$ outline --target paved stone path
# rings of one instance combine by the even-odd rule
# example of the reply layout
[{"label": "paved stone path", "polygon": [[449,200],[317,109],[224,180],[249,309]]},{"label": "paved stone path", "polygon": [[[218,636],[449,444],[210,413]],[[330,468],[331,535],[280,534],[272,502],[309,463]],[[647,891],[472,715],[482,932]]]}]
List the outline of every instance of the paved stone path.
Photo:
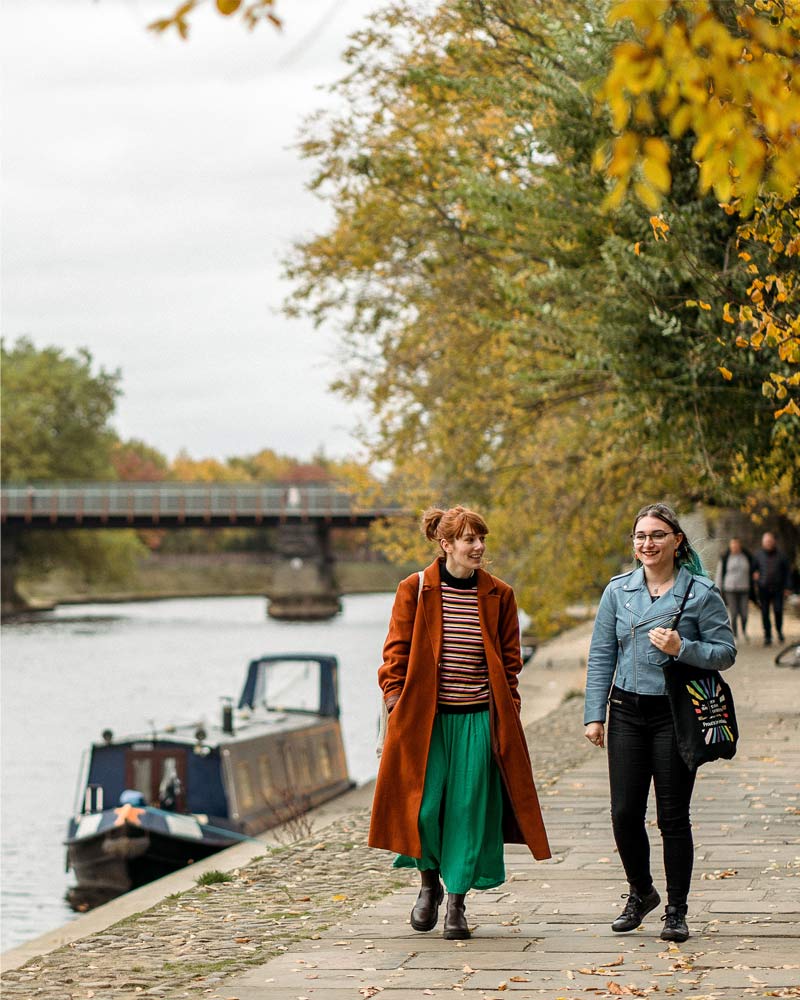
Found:
[{"label": "paved stone path", "polygon": [[[357,812],[299,844],[275,851],[235,873],[231,882],[191,890],[97,934],[35,960],[3,977],[3,997],[116,1000],[138,996],[226,1000],[357,1000],[385,994],[386,1000],[462,995],[477,1000],[674,995],[732,1000],[742,996],[800,996],[800,672],[775,668],[769,651],[755,645],[743,647],[732,676],[744,738],[736,760],[707,766],[700,771],[693,807],[697,859],[690,915],[693,936],[681,947],[659,941],[659,915],[655,911],[635,933],[615,936],[609,928],[625,888],[610,832],[605,755],[582,740],[581,699],[573,699],[527,728],[555,859],[537,864],[522,847],[507,848],[508,882],[495,891],[469,894],[466,907],[474,938],[466,942],[445,942],[438,931],[420,935],[411,930],[407,916],[417,892],[413,873],[392,871],[389,856],[364,847],[367,810]],[[549,683],[545,661],[557,672],[561,642],[541,651],[528,684]],[[652,833],[657,885],[664,886],[654,819]],[[586,643],[587,629],[578,632],[578,647]]]}]

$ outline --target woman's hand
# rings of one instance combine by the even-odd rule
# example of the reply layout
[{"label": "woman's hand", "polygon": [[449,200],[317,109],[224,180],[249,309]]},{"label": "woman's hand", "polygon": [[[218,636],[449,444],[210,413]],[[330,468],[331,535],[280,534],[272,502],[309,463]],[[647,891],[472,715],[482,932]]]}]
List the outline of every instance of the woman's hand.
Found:
[{"label": "woman's hand", "polygon": [[585,737],[594,745],[601,748],[604,748],[604,724],[601,722],[593,722],[586,725],[585,730]]},{"label": "woman's hand", "polygon": [[681,635],[675,630],[658,627],[648,631],[648,637],[651,643],[664,653],[673,657],[679,655],[681,644]]}]

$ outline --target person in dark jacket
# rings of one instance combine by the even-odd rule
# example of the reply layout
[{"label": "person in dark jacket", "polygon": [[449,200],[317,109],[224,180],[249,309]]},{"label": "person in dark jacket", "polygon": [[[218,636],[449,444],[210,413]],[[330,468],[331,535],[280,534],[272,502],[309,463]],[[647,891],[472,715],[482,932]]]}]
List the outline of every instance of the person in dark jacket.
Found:
[{"label": "person in dark jacket", "polygon": [[[690,544],[673,510],[663,502],[642,507],[634,521],[632,538],[637,570],[611,578],[598,607],[588,658],[584,717],[586,738],[599,749],[605,745],[605,722],[608,709],[608,759],[613,833],[629,886],[625,908],[611,926],[614,932],[632,931],[662,902],[652,878],[646,816],[650,785],[654,785],[659,829],[661,833],[668,900],[660,938],[681,943],[689,937],[686,914],[694,857],[690,807],[696,772],[689,770],[678,752],[675,729],[664,676],[676,659],[707,670],[725,670],[735,662],[736,648],[722,596],[704,571],[700,557]],[[680,622],[673,626],[685,594],[687,598]]]},{"label": "person in dark jacket", "polygon": [[779,641],[783,642],[783,612],[784,596],[790,592],[791,584],[791,574],[788,558],[778,550],[775,537],[772,532],[765,532],[762,537],[762,546],[753,557],[753,577],[757,585],[764,635],[764,645],[769,646],[772,642],[772,624],[770,620],[770,608],[772,608],[776,633]]}]

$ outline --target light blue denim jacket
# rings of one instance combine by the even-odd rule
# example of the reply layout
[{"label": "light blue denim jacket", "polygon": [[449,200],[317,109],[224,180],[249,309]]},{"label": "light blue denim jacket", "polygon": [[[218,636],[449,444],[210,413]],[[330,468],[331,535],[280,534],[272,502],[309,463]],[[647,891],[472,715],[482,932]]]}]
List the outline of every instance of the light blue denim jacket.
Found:
[{"label": "light blue denim jacket", "polygon": [[[605,721],[607,703],[612,684],[627,691],[648,695],[665,695],[664,669],[677,659],[700,668],[725,670],[735,662],[736,648],[726,609],[720,593],[709,578],[694,575],[681,566],[671,590],[653,602],[646,585],[642,567],[634,571],[612,578],[604,592],[599,605],[590,646],[586,685],[584,722]],[[656,626],[669,627],[672,619],[677,613],[687,588],[691,590],[677,629],[682,638],[679,656],[671,658],[648,640],[648,631]]]}]

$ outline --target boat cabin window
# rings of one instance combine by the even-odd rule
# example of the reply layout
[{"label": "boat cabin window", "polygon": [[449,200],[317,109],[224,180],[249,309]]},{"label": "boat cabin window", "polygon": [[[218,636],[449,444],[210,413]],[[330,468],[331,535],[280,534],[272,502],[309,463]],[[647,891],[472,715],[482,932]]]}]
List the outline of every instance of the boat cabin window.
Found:
[{"label": "boat cabin window", "polygon": [[259,783],[261,792],[264,799],[268,801],[275,790],[275,785],[272,770],[269,759],[267,754],[260,754],[258,760]]},{"label": "boat cabin window", "polygon": [[315,713],[319,710],[320,690],[320,665],[316,662],[310,661],[305,663],[276,661],[269,664],[264,672],[262,694],[263,702],[267,708],[278,711],[291,710]]},{"label": "boat cabin window", "polygon": [[152,749],[131,749],[126,752],[126,788],[139,791],[148,805],[171,811],[184,811],[186,798],[186,768],[185,753],[174,750]]},{"label": "boat cabin window", "polygon": [[326,740],[320,744],[319,751],[319,769],[321,778],[326,781],[331,779],[333,772],[333,765],[331,749]]},{"label": "boat cabin window", "polygon": [[255,798],[249,765],[248,761],[239,761],[236,766],[236,781],[237,791],[240,807],[243,811],[250,809],[255,805]]}]

